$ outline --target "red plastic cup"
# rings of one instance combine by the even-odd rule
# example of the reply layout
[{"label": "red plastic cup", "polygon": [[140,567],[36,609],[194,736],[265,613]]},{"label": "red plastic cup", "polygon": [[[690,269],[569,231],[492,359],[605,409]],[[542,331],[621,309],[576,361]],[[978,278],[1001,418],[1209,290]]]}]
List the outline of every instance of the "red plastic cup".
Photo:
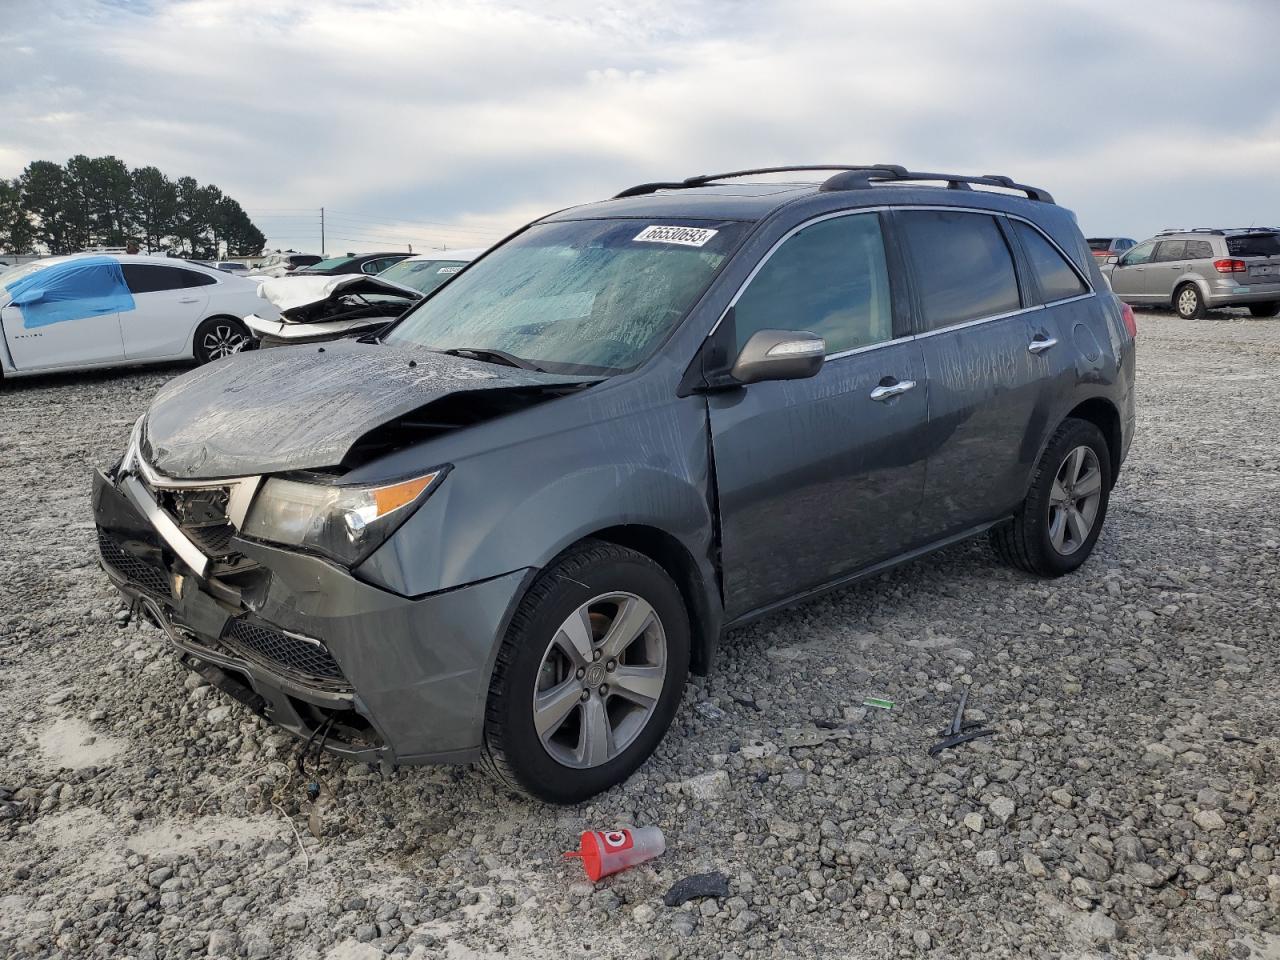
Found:
[{"label": "red plastic cup", "polygon": [[588,876],[594,883],[602,878],[658,856],[665,851],[665,839],[659,827],[644,827],[633,830],[587,831],[581,835],[580,850],[564,853],[565,858],[580,858]]}]

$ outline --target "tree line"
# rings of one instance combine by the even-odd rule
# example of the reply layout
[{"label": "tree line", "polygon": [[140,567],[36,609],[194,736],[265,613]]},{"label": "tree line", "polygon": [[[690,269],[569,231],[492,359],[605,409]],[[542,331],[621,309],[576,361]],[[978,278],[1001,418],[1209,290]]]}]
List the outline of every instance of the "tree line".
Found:
[{"label": "tree line", "polygon": [[202,185],[190,176],[172,180],[153,165],[132,169],[115,156],[89,157],[81,154],[71,158],[63,165],[49,161],[33,161],[14,180],[0,178],[0,249],[16,254],[41,253],[59,255],[97,246],[126,246],[131,239],[147,250],[203,259],[260,255],[266,239],[237,201],[212,184]]}]

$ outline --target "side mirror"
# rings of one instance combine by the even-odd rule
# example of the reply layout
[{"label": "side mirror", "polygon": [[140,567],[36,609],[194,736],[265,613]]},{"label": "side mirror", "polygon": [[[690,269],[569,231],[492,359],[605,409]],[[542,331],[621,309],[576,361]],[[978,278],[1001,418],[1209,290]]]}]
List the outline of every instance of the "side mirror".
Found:
[{"label": "side mirror", "polygon": [[1105,262],[1110,265],[1116,265],[1120,262],[1120,257],[1116,256],[1110,256],[1106,258]]},{"label": "side mirror", "polygon": [[825,360],[826,344],[822,337],[805,331],[759,330],[751,336],[741,350],[730,371],[733,378],[741,385],[765,381],[806,379],[815,376],[820,370]]},{"label": "side mirror", "polygon": [[35,304],[41,302],[45,296],[45,289],[36,287],[21,292],[12,298],[11,301],[14,305],[21,307],[22,306]]}]

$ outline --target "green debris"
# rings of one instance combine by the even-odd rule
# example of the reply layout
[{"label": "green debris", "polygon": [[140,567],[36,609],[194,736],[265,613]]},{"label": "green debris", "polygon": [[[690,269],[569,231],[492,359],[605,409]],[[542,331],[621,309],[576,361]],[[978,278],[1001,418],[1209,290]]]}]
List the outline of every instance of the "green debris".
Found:
[{"label": "green debris", "polygon": [[891,710],[894,706],[894,702],[890,700],[881,698],[866,698],[863,702],[863,706],[887,710]]}]

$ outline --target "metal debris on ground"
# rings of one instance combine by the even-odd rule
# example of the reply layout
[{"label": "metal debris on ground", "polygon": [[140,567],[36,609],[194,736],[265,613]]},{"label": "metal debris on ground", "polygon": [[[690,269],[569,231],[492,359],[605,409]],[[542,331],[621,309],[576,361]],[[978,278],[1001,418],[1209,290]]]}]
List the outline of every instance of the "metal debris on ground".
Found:
[{"label": "metal debris on ground", "polygon": [[940,732],[941,739],[927,750],[930,756],[935,756],[945,749],[951,748],[978,738],[994,735],[995,731],[975,722],[965,722],[963,718],[969,694],[970,688],[964,687],[950,726]]},{"label": "metal debris on ground", "polygon": [[676,882],[664,896],[663,901],[667,907],[677,907],[691,900],[710,897],[725,898],[730,895],[728,880],[724,874],[717,872],[710,872],[686,877]]}]

